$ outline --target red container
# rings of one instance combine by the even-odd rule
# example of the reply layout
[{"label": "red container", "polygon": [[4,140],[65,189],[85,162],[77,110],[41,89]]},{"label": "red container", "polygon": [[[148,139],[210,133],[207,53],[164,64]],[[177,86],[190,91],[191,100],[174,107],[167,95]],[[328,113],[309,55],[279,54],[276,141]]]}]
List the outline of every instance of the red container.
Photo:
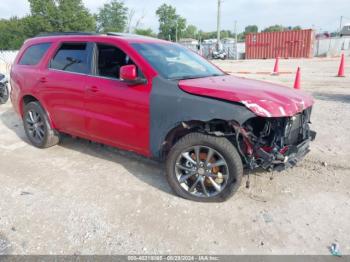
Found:
[{"label": "red container", "polygon": [[309,58],[313,56],[314,31],[311,28],[306,30],[287,31],[281,32],[269,32],[247,34],[245,42],[246,52],[246,59],[263,59],[280,57],[287,58]]}]

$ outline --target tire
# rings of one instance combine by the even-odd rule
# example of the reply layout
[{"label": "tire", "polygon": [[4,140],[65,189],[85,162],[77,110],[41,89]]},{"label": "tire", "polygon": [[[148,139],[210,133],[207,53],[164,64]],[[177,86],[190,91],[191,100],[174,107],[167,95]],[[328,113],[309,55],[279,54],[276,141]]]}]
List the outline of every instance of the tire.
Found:
[{"label": "tire", "polygon": [[[31,102],[24,106],[23,123],[25,132],[28,138],[32,145],[39,148],[46,148],[51,147],[59,143],[60,138],[58,133],[51,126],[47,114],[40,104],[39,102]],[[37,124],[35,127],[35,123]]]},{"label": "tire", "polygon": [[[230,141],[223,137],[217,137],[206,135],[199,133],[190,133],[179,140],[172,148],[167,156],[166,165],[166,172],[168,183],[176,194],[186,199],[202,202],[223,202],[232,196],[238,189],[241,183],[243,172],[243,166],[242,161],[235,147]],[[217,173],[214,182],[218,181],[218,176],[222,171],[220,185],[221,191],[215,189],[212,179],[205,191],[204,183],[211,179],[207,176],[210,169],[212,172],[215,167],[211,169],[205,163],[209,161],[199,160],[204,153],[204,158],[208,157],[210,149],[214,157],[218,159],[213,163],[209,163],[209,165],[218,163],[221,157],[224,161],[226,165],[221,168],[225,168]],[[203,166],[207,166],[201,169],[193,166],[192,161],[187,160],[192,148],[197,148],[198,154],[192,152],[191,159],[198,155],[200,156],[195,162]],[[185,182],[180,183],[180,179],[184,179],[188,176],[191,176]],[[197,179],[202,180],[203,178],[204,182],[200,181],[196,185]],[[207,169],[204,175],[202,169]],[[191,173],[187,173],[189,168],[191,169]],[[194,192],[190,192],[194,185]],[[182,170],[185,164],[186,171]],[[197,174],[192,176],[192,172]],[[200,192],[201,187],[204,192]],[[186,162],[180,162],[184,160]]]},{"label": "tire", "polygon": [[0,104],[4,104],[8,101],[9,97],[9,92],[8,87],[5,83],[4,85],[0,84],[1,85],[0,88]]}]

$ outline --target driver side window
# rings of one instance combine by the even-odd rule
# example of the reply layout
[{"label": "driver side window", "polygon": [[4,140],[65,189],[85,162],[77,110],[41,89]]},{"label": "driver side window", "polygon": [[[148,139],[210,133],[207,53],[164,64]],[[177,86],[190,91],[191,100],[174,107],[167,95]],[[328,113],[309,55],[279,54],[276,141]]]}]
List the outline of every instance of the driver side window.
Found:
[{"label": "driver side window", "polygon": [[[96,71],[96,75],[103,77],[113,78],[120,79],[120,67],[127,65],[136,65],[127,54],[120,49],[112,45],[103,44],[97,43]],[[142,73],[138,68],[137,72],[139,77],[143,77]]]}]

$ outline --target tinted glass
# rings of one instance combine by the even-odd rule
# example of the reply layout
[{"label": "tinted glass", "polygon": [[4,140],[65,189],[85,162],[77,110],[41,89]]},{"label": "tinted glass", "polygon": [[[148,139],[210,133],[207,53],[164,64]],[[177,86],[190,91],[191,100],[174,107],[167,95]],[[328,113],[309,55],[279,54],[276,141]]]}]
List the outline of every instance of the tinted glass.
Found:
[{"label": "tinted glass", "polygon": [[55,56],[51,61],[50,68],[66,71],[80,73],[89,73],[89,69],[90,67],[88,61],[88,51],[86,43],[72,43],[68,44],[64,44],[60,47]]},{"label": "tinted glass", "polygon": [[[120,77],[120,67],[127,65],[136,65],[127,54],[120,49],[114,46],[103,44],[97,43],[97,49],[98,53],[96,69],[97,69],[97,75],[110,78],[114,78],[119,79]],[[138,77],[143,78],[145,77],[137,66],[137,73]]]},{"label": "tinted glass", "polygon": [[144,43],[134,43],[133,46],[152,66],[156,70],[164,77],[170,79],[186,79],[203,77],[224,75],[224,73],[200,56],[186,48],[176,44]]},{"label": "tinted glass", "polygon": [[19,64],[24,65],[34,65],[38,64],[46,52],[49,48],[51,44],[49,43],[41,43],[43,44],[39,44],[31,46],[28,48],[27,48],[19,62]]}]

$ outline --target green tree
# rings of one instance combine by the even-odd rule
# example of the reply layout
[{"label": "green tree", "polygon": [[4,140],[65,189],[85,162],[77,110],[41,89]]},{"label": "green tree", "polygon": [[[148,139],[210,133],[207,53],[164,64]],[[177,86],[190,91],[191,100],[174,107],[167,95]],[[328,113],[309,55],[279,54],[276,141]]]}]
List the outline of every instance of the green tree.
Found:
[{"label": "green tree", "polygon": [[5,19],[0,19],[0,50],[12,50],[19,49],[20,47],[23,43],[26,38],[26,36],[24,33],[24,28],[25,26],[22,19],[20,19],[17,17],[13,17],[7,20]]},{"label": "green tree", "polygon": [[300,26],[291,26],[285,27],[281,25],[273,25],[268,27],[261,31],[264,32],[279,32],[295,30],[302,30],[302,27]]},{"label": "green tree", "polygon": [[258,26],[254,25],[249,25],[245,27],[244,33],[245,35],[249,33],[257,33],[258,31]]},{"label": "green tree", "polygon": [[192,25],[188,25],[183,34],[183,37],[188,38],[196,38],[197,34],[198,34],[198,30],[197,30],[196,26]]},{"label": "green tree", "polygon": [[96,23],[94,18],[89,12],[87,8],[83,5],[82,0],[28,0],[30,5],[31,14],[31,18],[27,22],[32,24],[33,28],[32,32],[51,32],[55,31],[59,32],[70,31],[95,31]]},{"label": "green tree", "polygon": [[174,41],[177,37],[179,39],[184,35],[184,31],[186,28],[186,19],[180,16],[176,13],[176,8],[170,5],[164,4],[163,3],[156,11],[156,15],[158,16],[159,20],[159,37],[163,39],[169,39]]},{"label": "green tree", "polygon": [[112,0],[108,3],[104,4],[102,8],[100,8],[98,13],[96,17],[97,23],[97,31],[100,32],[124,32],[126,27],[127,21],[128,8],[125,5],[122,1],[114,0]]},{"label": "green tree", "polygon": [[261,31],[264,32],[280,32],[285,31],[286,28],[284,26],[280,25],[273,25],[271,26],[270,26],[266,28],[263,30]]},{"label": "green tree", "polygon": [[229,30],[221,30],[221,33],[220,34],[222,39],[227,38],[232,38],[234,37],[234,33],[233,33]]},{"label": "green tree", "polygon": [[245,39],[245,34],[243,31],[242,33],[238,33],[237,37],[238,41],[238,42],[246,40]]},{"label": "green tree", "polygon": [[217,37],[217,33],[216,31],[210,32],[206,32],[200,31],[201,38],[204,40],[209,39],[216,39]]},{"label": "green tree", "polygon": [[156,37],[156,35],[151,28],[144,29],[138,28],[137,27],[134,31],[135,34],[147,36],[154,37]]},{"label": "green tree", "polygon": [[300,26],[294,26],[294,28],[293,26],[291,30],[302,30],[302,27]]},{"label": "green tree", "polygon": [[[216,39],[217,37],[217,32],[215,31],[208,32],[204,32],[200,30],[198,33],[199,34],[201,39],[203,40],[210,39]],[[235,36],[233,32],[229,30],[221,30],[221,32],[220,34],[222,39],[227,38],[234,38]]]},{"label": "green tree", "polygon": [[28,0],[31,14],[22,18],[15,17],[0,20],[0,49],[18,49],[23,44],[24,40],[43,32],[83,31],[95,31],[96,26],[94,18],[84,6],[81,0]]}]

